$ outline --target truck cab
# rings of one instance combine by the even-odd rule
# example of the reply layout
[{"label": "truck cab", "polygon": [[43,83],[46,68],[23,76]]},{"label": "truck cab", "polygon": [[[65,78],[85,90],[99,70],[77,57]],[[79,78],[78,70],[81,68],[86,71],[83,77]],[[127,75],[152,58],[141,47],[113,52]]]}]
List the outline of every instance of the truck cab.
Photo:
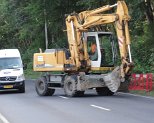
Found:
[{"label": "truck cab", "polygon": [[20,53],[18,49],[4,49],[0,50],[0,91],[5,90],[17,90],[18,92],[23,93],[25,92],[25,79],[23,70],[23,66],[21,57]]}]

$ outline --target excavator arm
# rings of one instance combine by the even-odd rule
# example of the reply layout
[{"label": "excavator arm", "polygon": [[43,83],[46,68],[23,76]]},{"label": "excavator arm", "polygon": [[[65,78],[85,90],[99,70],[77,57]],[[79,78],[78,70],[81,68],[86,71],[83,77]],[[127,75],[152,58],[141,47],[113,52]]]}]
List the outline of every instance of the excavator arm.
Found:
[{"label": "excavator arm", "polygon": [[[71,55],[69,63],[71,63],[75,66],[76,70],[79,70],[82,66],[82,69],[85,65],[88,69],[90,65],[90,60],[87,51],[87,46],[84,42],[84,38],[82,36],[84,32],[88,31],[89,28],[94,27],[100,25],[110,24],[114,24],[115,26],[116,31],[118,40],[119,47],[121,59],[120,74],[120,75],[123,79],[127,73],[131,70],[133,64],[132,61],[130,49],[130,39],[128,26],[128,22],[130,19],[130,17],[128,13],[128,9],[125,2],[123,1],[118,1],[117,4],[104,6],[97,9],[88,11],[84,11],[78,14],[74,13],[70,15],[66,18],[67,35],[68,37],[69,47]],[[116,11],[116,13],[110,14],[103,14],[103,12],[105,12],[114,8],[116,7],[117,8]],[[85,63],[87,64],[82,64]]]}]

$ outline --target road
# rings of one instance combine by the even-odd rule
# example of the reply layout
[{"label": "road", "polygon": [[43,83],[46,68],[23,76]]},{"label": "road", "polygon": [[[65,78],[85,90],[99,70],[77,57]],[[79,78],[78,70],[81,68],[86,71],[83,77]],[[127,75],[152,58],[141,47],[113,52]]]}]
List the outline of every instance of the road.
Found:
[{"label": "road", "polygon": [[62,89],[58,89],[53,96],[44,97],[40,97],[36,94],[34,86],[34,82],[30,81],[26,81],[26,94],[15,93],[15,92],[0,93],[0,123],[154,123],[154,98],[148,98],[120,93],[118,93],[113,96],[104,97],[102,96],[97,96],[96,92],[93,90],[86,92],[84,97],[73,98],[69,98],[65,97]]}]

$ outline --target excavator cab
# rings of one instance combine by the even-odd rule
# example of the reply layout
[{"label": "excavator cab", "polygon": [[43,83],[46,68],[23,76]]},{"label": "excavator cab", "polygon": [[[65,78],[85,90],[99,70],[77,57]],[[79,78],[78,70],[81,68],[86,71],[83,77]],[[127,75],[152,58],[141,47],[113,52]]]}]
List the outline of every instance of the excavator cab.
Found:
[{"label": "excavator cab", "polygon": [[91,62],[91,66],[94,67],[98,68],[103,67],[114,67],[115,62],[116,58],[116,54],[117,54],[116,50],[116,46],[114,40],[112,32],[87,32],[86,34],[85,32],[85,37],[87,45],[88,54],[90,58]]}]

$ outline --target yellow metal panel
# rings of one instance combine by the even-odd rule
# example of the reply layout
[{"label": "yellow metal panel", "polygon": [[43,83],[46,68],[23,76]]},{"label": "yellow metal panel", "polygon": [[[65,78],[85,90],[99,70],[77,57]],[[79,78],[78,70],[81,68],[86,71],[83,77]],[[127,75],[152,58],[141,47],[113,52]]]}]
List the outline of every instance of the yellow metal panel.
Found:
[{"label": "yellow metal panel", "polygon": [[55,66],[48,68],[50,67],[41,67],[43,68],[34,67],[34,69],[32,70],[37,71],[43,72],[56,71],[64,71],[64,67],[61,65],[57,65]]},{"label": "yellow metal panel", "polygon": [[65,52],[63,51],[58,51],[57,54],[57,63],[60,64],[64,64],[65,62],[65,58],[66,60],[65,56]]},{"label": "yellow metal panel", "polygon": [[[33,67],[34,71],[63,71],[64,69],[64,61],[66,61],[62,58],[64,58],[64,53],[60,52],[62,53],[57,53],[57,54],[56,56],[56,52],[52,52],[54,53],[36,53],[34,54],[34,58],[33,62],[34,60]],[[56,59],[62,59],[58,62],[62,64],[59,64],[57,62],[58,60]],[[56,57],[60,56],[59,57],[59,58]]]},{"label": "yellow metal panel", "polygon": [[92,67],[91,70],[94,71],[106,71],[113,70],[115,68],[113,67]]}]

